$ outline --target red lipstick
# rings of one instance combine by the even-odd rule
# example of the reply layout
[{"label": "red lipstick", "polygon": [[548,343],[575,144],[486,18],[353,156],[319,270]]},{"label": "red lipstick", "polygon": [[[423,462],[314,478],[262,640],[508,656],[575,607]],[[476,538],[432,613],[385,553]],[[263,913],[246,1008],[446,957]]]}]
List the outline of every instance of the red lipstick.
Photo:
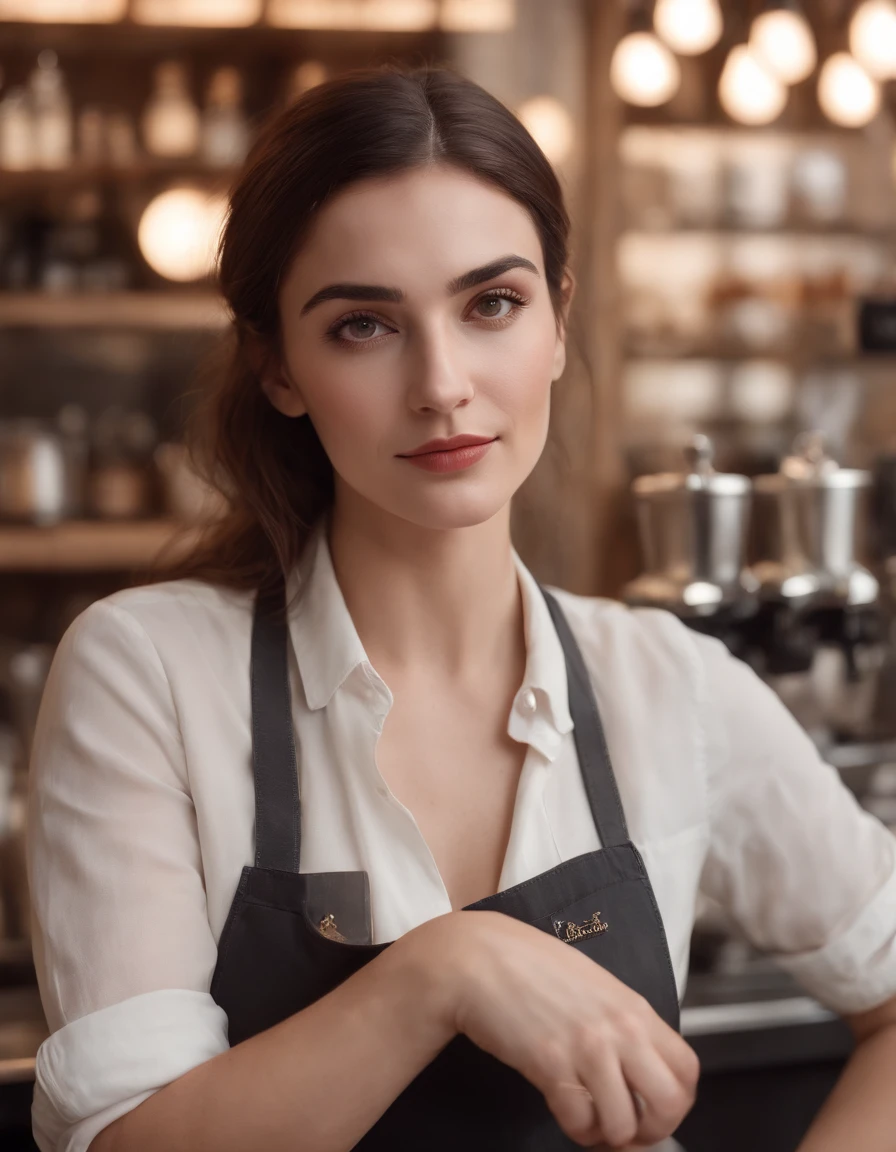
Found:
[{"label": "red lipstick", "polygon": [[433,439],[406,454],[401,454],[400,458],[406,459],[416,467],[433,472],[451,472],[469,467],[483,457],[497,438],[471,435],[460,435],[447,439]]}]

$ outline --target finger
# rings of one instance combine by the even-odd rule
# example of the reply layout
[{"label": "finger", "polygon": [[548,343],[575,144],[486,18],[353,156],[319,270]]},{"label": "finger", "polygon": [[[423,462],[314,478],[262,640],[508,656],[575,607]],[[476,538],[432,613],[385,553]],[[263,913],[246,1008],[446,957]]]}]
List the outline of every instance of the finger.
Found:
[{"label": "finger", "polygon": [[594,1101],[589,1090],[580,1082],[571,1080],[555,1081],[545,1093],[545,1098],[547,1105],[561,1129],[572,1139],[586,1146],[594,1144],[601,1138]]},{"label": "finger", "polygon": [[682,1085],[693,1092],[696,1087],[700,1072],[699,1058],[691,1046],[674,1030],[664,1025],[651,1036],[652,1042],[667,1065]]},{"label": "finger", "polygon": [[619,1147],[632,1142],[638,1134],[639,1124],[635,1103],[616,1053],[601,1051],[593,1054],[587,1064],[581,1068],[579,1076],[593,1098],[600,1138],[613,1147]]},{"label": "finger", "polygon": [[681,1083],[657,1050],[650,1045],[640,1045],[625,1052],[622,1057],[622,1073],[637,1103],[639,1097],[643,1106],[638,1117],[637,1139],[649,1143],[660,1141],[673,1133],[689,1110],[693,1100],[693,1093]]}]

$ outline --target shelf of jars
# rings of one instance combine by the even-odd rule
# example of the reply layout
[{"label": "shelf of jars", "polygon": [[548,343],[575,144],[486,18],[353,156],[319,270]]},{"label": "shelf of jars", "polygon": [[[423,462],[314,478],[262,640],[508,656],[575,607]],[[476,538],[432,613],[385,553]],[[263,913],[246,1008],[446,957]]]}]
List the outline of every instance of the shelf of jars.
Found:
[{"label": "shelf of jars", "polygon": [[18,327],[41,328],[65,327],[86,328],[124,328],[150,330],[167,330],[224,329],[230,320],[220,296],[209,290],[164,290],[160,291],[82,292],[0,292],[0,328]]},{"label": "shelf of jars", "polygon": [[138,33],[141,37],[191,35],[245,37],[300,31],[308,33],[399,35],[435,33],[506,32],[515,25],[517,0],[231,0],[227,5],[215,0],[79,0],[78,4],[57,0],[0,0],[0,21],[13,44],[29,44],[36,29],[88,33],[114,43],[124,35]]},{"label": "shelf of jars", "polygon": [[889,134],[855,135],[838,129],[803,131],[679,124],[659,126],[629,125],[619,134],[618,149],[621,173],[623,225],[626,229],[673,233],[768,235],[779,237],[854,237],[874,242],[896,238],[896,214],[892,197],[896,168],[896,155]]},{"label": "shelf of jars", "polygon": [[0,524],[0,572],[107,571],[126,571],[148,567],[165,547],[170,547],[170,555],[176,555],[194,544],[201,529],[195,526],[186,526],[181,520],[163,518],[140,521],[115,522],[107,521],[67,521],[47,526]]}]

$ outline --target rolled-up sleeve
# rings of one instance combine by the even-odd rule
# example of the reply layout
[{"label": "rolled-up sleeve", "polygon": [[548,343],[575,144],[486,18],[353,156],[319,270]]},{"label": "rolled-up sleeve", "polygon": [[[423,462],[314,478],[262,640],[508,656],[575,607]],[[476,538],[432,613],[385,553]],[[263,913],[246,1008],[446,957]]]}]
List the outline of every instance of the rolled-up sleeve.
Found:
[{"label": "rolled-up sleeve", "polygon": [[136,618],[110,600],[93,603],[69,626],[56,651],[38,714],[30,767],[27,842],[33,947],[40,993],[51,1034],[38,1051],[32,1119],[40,1152],[84,1152],[99,1131],[161,1087],[228,1047],[226,1015],[208,994],[218,950],[208,920],[199,839],[175,704],[158,653]]},{"label": "rolled-up sleeve", "polygon": [[701,882],[702,890],[724,907],[748,939],[793,974],[808,991],[834,1011],[851,1014],[873,1008],[896,995],[896,838],[874,817],[862,809],[835,769],[823,762],[810,738],[771,688],[713,637],[693,636],[698,659],[710,825],[709,849]]}]

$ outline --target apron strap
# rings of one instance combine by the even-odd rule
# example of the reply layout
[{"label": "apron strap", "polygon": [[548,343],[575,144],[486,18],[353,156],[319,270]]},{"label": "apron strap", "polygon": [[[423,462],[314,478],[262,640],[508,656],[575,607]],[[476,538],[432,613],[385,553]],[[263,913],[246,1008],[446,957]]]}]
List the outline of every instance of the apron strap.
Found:
[{"label": "apron strap", "polygon": [[288,634],[284,620],[285,586],[281,579],[268,594],[257,593],[252,632],[250,677],[251,684],[252,734],[256,813],[256,867],[298,872],[300,860],[301,814],[288,667]]},{"label": "apron strap", "polygon": [[592,685],[580,650],[562,610],[555,597],[539,584],[549,609],[566,658],[569,704],[574,726],[573,733],[584,783],[595,825],[603,848],[628,843],[629,837],[626,822]]},{"label": "apron strap", "polygon": [[[301,811],[288,667],[288,634],[284,620],[285,587],[282,580],[267,593],[257,593],[253,620],[250,667],[253,753],[256,811],[256,867],[298,872],[300,863]],[[629,837],[595,696],[581,653],[564,614],[554,596],[539,584],[549,609],[565,655],[570,709],[574,725],[573,733],[583,779],[595,825],[603,848],[626,843]]]}]

